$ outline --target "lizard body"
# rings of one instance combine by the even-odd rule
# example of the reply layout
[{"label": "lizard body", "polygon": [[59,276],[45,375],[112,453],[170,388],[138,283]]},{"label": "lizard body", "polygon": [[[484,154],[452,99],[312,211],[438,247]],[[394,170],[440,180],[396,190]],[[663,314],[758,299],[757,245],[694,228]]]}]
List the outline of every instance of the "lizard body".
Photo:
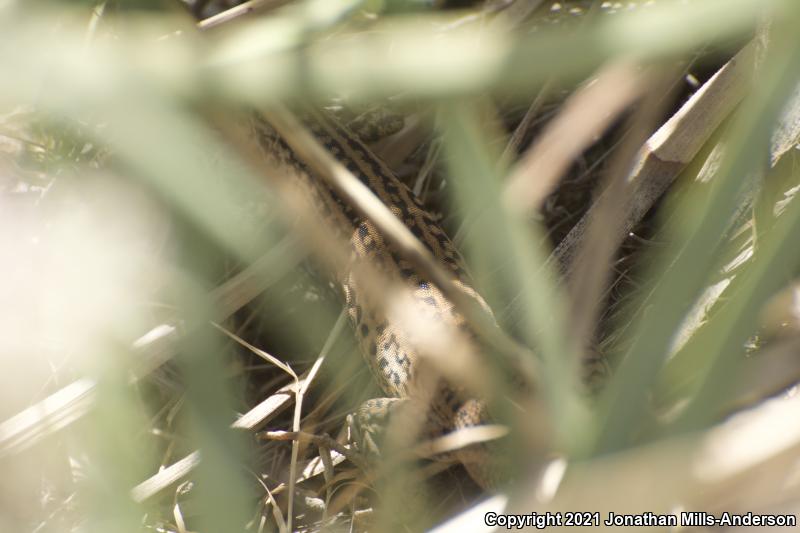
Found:
[{"label": "lizard body", "polygon": [[[426,391],[420,391],[418,386],[422,364],[412,333],[388,318],[383,307],[360,284],[352,269],[344,268],[335,274],[344,294],[348,314],[359,341],[360,349],[380,387],[389,398],[367,402],[360,410],[361,414],[384,409],[398,399],[413,401],[420,395],[426,395],[423,431],[427,437],[435,437],[457,429],[483,424],[489,420],[483,400],[469,397],[460,388],[440,379]],[[474,343],[475,338],[463,317],[437,286],[422,276],[410,261],[404,258],[390,245],[372,222],[358,213],[303,164],[276,130],[261,117],[253,117],[253,129],[262,152],[269,161],[299,183],[324,222],[350,242],[352,261],[368,261],[389,278],[403,284],[413,294],[418,310],[426,319],[459,329]],[[316,139],[386,205],[428,249],[439,264],[453,274],[456,286],[491,314],[483,298],[473,289],[459,253],[436,219],[407,186],[397,179],[388,167],[354,134],[322,113],[310,112],[302,120]],[[461,462],[476,482],[485,487],[494,484],[488,449],[479,445],[455,452],[454,457]]]}]

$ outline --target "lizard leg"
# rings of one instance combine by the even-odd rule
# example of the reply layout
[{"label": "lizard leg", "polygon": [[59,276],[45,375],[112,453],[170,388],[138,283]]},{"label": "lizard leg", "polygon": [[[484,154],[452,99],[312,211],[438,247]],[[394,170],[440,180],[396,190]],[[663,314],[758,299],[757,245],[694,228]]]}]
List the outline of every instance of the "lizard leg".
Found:
[{"label": "lizard leg", "polygon": [[[405,444],[411,444],[434,438],[442,435],[440,422],[436,420],[431,420],[415,425],[412,421],[425,419],[424,413],[420,412],[420,406],[415,402],[407,398],[386,397],[371,399],[365,402],[353,413],[347,417],[347,425],[350,432],[350,441],[363,453],[368,456],[375,457],[381,457],[381,448],[385,446],[389,428],[392,423],[395,438],[401,437]],[[450,453],[442,453],[428,459],[439,461],[454,461],[454,455]]]},{"label": "lizard leg", "polygon": [[367,400],[352,414],[347,417],[348,428],[351,434],[351,442],[363,453],[368,456],[380,457],[380,445],[383,440],[390,420],[393,414],[400,410],[407,401],[400,398],[385,397]]}]

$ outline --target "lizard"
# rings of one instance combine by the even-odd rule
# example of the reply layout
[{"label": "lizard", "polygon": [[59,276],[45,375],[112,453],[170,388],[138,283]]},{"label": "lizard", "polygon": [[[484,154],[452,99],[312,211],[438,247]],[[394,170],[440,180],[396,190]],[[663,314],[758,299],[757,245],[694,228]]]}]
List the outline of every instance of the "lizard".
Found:
[{"label": "lizard", "polygon": [[[249,121],[262,155],[273,168],[277,168],[297,183],[324,222],[343,233],[350,244],[351,265],[366,260],[391,279],[399,281],[412,293],[418,308],[427,318],[458,329],[477,347],[477,338],[458,309],[446,298],[438,286],[424,276],[386,240],[374,223],[356,211],[308,168],[276,130],[264,117],[254,113]],[[381,200],[412,232],[447,272],[451,273],[457,287],[471,298],[491,317],[491,311],[485,301],[473,287],[462,257],[433,214],[427,210],[419,198],[349,129],[322,111],[306,110],[300,120],[316,139]],[[356,412],[357,425],[368,431],[374,431],[373,420],[384,419],[415,398],[419,391],[414,385],[420,377],[422,360],[413,340],[414,335],[392,320],[361,285],[352,268],[340,268],[335,277],[344,296],[346,310],[359,342],[359,347],[379,386],[388,397],[366,401]],[[490,418],[485,400],[469,396],[457,385],[438,379],[425,404],[422,432],[426,437],[437,437],[458,429],[486,424]],[[488,445],[476,444],[453,453],[475,482],[484,488],[497,486],[499,473]]]}]

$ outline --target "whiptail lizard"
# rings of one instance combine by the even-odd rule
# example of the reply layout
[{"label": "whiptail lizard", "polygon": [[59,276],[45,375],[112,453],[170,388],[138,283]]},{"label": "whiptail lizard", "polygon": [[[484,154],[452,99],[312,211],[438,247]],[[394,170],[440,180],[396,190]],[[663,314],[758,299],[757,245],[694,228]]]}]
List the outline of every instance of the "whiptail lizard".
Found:
[{"label": "whiptail lizard", "polygon": [[[311,172],[274,128],[260,116],[252,116],[252,126],[262,153],[270,165],[298,182],[325,224],[344,230],[350,238],[352,263],[367,260],[390,279],[398,281],[410,290],[420,310],[427,318],[465,333],[474,342],[474,337],[463,317],[437,286],[421,275],[411,262],[400,255],[386,240],[371,221],[360,215]],[[413,233],[447,271],[451,272],[458,287],[489,312],[485,301],[472,287],[458,252],[433,215],[425,209],[422,203],[362,141],[346,128],[320,112],[308,112],[301,120],[316,139],[379,198]],[[369,416],[383,417],[388,407],[394,412],[399,399],[414,400],[417,375],[421,368],[420,354],[411,340],[413,335],[387,317],[383,306],[376,304],[374,295],[364,291],[352,269],[347,268],[335,273],[343,291],[349,316],[359,340],[360,348],[379,385],[390,398],[367,401],[358,412],[362,427],[367,425]],[[430,392],[422,431],[426,437],[434,437],[462,428],[487,423],[488,417],[485,402],[465,395],[461,388],[439,379]],[[487,448],[480,444],[453,453],[478,484],[484,487],[495,485],[496,474]]]}]

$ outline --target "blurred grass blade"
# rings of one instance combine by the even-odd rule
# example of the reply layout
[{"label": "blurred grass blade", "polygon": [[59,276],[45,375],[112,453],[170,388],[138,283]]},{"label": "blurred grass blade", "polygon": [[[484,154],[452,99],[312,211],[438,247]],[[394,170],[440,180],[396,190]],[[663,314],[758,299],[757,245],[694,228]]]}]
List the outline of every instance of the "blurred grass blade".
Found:
[{"label": "blurred grass blade", "polygon": [[545,130],[517,163],[508,178],[503,195],[505,204],[511,208],[522,212],[540,209],[542,203],[553,191],[574,160],[605,131],[614,120],[639,97],[645,86],[643,75],[638,72],[636,66],[624,63],[605,65],[589,82],[570,97],[557,117],[549,123]]},{"label": "blurred grass blade", "polygon": [[138,438],[132,438],[131,429],[146,426],[136,392],[126,386],[128,376],[122,363],[125,359],[123,353],[112,353],[105,372],[98,381],[97,392],[97,407],[89,418],[87,429],[78,433],[91,453],[86,463],[88,476],[80,491],[91,501],[87,515],[87,530],[99,533],[111,529],[122,532],[140,532],[141,510],[127,495],[128,490],[143,474],[147,465],[153,458],[149,455],[154,451],[145,445],[146,441]]},{"label": "blurred grass blade", "polygon": [[[577,446],[588,425],[584,408],[576,395],[579,389],[576,372],[578,359],[576,348],[569,340],[564,302],[558,290],[553,273],[543,266],[547,254],[535,244],[543,241],[535,228],[528,229],[501,204],[501,188],[493,159],[488,154],[475,111],[464,104],[442,107],[442,121],[445,156],[455,199],[465,212],[479,215],[465,241],[468,260],[484,293],[497,309],[502,300],[519,293],[521,302],[520,333],[540,354],[543,374],[537,381],[543,389],[557,428],[558,441],[569,450]],[[490,278],[499,281],[495,284],[487,283]]]},{"label": "blurred grass blade", "polygon": [[658,280],[650,299],[650,311],[634,319],[637,325],[632,343],[614,379],[604,395],[604,423],[595,448],[597,453],[607,452],[627,446],[645,418],[648,393],[672,346],[672,340],[685,316],[711,276],[721,236],[725,234],[742,199],[743,192],[753,184],[749,182],[768,157],[768,142],[753,143],[751,139],[768,139],[778,114],[796,82],[800,57],[796,53],[797,41],[790,28],[797,27],[799,10],[797,4],[787,3],[781,20],[776,20],[772,29],[774,39],[760,72],[759,82],[737,116],[726,152],[727,156],[711,184],[707,195],[701,184],[697,184],[694,196],[680,206],[677,227],[671,227],[674,243],[662,254],[659,270],[651,274],[651,279]]},{"label": "blurred grass blade", "polygon": [[[762,13],[773,13],[780,18],[787,4],[780,0],[708,0],[686,4],[669,1],[611,17],[602,17],[577,34],[552,29],[534,32],[514,40],[513,35],[496,27],[477,30],[470,25],[442,30],[448,19],[437,16],[393,17],[387,24],[376,24],[370,32],[331,34],[305,46],[306,33],[315,27],[314,17],[305,20],[302,10],[293,15],[253,22],[237,32],[220,32],[209,40],[212,52],[202,59],[197,52],[208,49],[185,31],[179,38],[141,41],[141,34],[120,35],[117,45],[105,42],[102,49],[87,53],[84,46],[85,28],[62,27],[57,49],[43,45],[38,29],[56,22],[32,11],[21,24],[5,24],[6,42],[16,42],[19,46],[0,48],[0,68],[16,74],[8,80],[8,91],[24,97],[39,93],[43,78],[65,90],[55,94],[47,93],[44,102],[72,109],[83,100],[98,103],[138,86],[143,73],[153,85],[194,95],[213,94],[231,101],[268,102],[297,95],[299,91],[320,95],[340,93],[361,97],[403,93],[431,97],[483,92],[490,87],[513,94],[527,94],[530,88],[555,76],[564,81],[583,77],[606,62],[622,58],[645,62],[675,57],[698,46],[746,36]],[[357,2],[341,0],[316,22],[324,27],[347,15]],[[163,25],[163,35],[170,35],[170,27],[155,19],[148,33]],[[534,64],[537,68],[518,68]]]},{"label": "blurred grass blade", "polygon": [[[0,457],[21,452],[37,444],[45,437],[59,431],[84,416],[96,402],[96,379],[82,378],[62,388],[24,411],[0,424]],[[255,263],[235,276],[213,291],[208,295],[216,300],[215,308],[221,313],[215,318],[222,321],[252,300],[257,294],[263,291],[295,264],[297,252],[289,242],[283,242],[266,254]],[[175,325],[161,324],[137,339],[132,345],[134,352],[132,373],[137,379],[145,376],[173,357],[177,349],[179,333]]]},{"label": "blurred grass blade", "polygon": [[[188,432],[194,445],[201,451],[202,459],[195,472],[197,486],[194,494],[202,511],[198,517],[201,528],[211,531],[227,531],[240,529],[249,517],[248,495],[250,491],[242,465],[251,463],[246,436],[230,427],[234,406],[233,380],[225,379],[228,346],[222,342],[223,337],[214,327],[194,327],[182,340],[176,361],[180,368],[184,385],[185,413]],[[212,322],[214,311],[213,300],[199,291],[186,290],[181,293],[180,310],[190,324],[206,325]],[[202,249],[194,254],[196,261],[206,260],[207,250]],[[127,492],[144,476],[141,476],[127,487]]]},{"label": "blurred grass blade", "polygon": [[[686,348],[686,353],[679,356],[693,361],[692,379],[694,392],[682,416],[673,426],[673,430],[686,430],[701,426],[716,416],[718,407],[727,401],[737,382],[738,372],[745,362],[743,355],[745,341],[755,333],[761,308],[778,289],[790,280],[792,275],[800,266],[800,246],[793,245],[800,234],[800,201],[795,194],[783,212],[769,229],[758,240],[755,253],[749,265],[734,279],[724,306],[706,325],[707,331],[698,332]],[[776,170],[792,173],[795,186],[800,183],[800,174],[789,165],[782,165]],[[778,178],[772,174],[767,179]]]},{"label": "blurred grass blade", "polygon": [[[669,188],[682,170],[691,162],[717,129],[730,115],[742,99],[752,75],[755,43],[751,43],[744,47],[684,103],[678,111],[649,138],[642,148],[636,165],[628,180],[635,188],[628,212],[625,216],[620,238],[632,230],[644,217]],[[557,246],[550,260],[558,263],[566,277],[570,277],[578,246],[583,242],[588,223],[597,208],[595,203]]]},{"label": "blurred grass blade", "polygon": [[[449,19],[436,16],[395,17],[367,32],[331,36],[293,53],[282,47],[297,34],[292,25],[285,25],[270,32],[252,31],[248,45],[238,49],[239,37],[232,35],[230,45],[223,39],[216,45],[221,51],[209,58],[204,78],[215,80],[217,89],[233,98],[261,102],[292,93],[297,88],[314,95],[336,92],[358,97],[373,97],[404,93],[430,97],[451,97],[457,94],[478,94],[490,87],[512,94],[527,94],[528,89],[553,77],[567,81],[585,76],[602,64],[620,58],[644,61],[667,59],[713,41],[728,41],[745,36],[751,31],[760,14],[774,12],[779,18],[786,5],[780,0],[706,0],[692,3],[665,2],[611,17],[604,17],[576,34],[555,29],[534,32],[515,41],[507,31],[495,25],[478,29],[469,25],[441,30]],[[535,65],[535,68],[519,68],[519,65]]]}]

